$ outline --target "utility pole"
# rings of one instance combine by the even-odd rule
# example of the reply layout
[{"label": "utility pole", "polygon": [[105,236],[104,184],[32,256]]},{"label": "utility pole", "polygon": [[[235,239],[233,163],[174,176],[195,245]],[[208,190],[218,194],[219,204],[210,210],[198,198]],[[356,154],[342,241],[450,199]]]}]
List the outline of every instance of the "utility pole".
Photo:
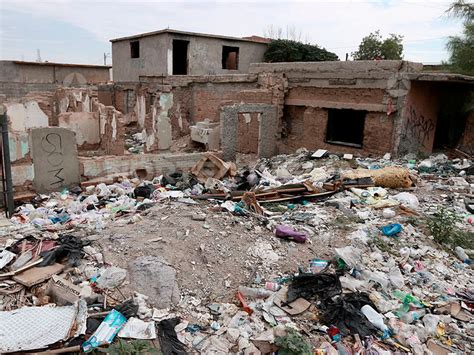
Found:
[{"label": "utility pole", "polygon": [[107,65],[107,58],[110,57],[110,53],[105,53],[104,51],[103,58],[104,65]]}]

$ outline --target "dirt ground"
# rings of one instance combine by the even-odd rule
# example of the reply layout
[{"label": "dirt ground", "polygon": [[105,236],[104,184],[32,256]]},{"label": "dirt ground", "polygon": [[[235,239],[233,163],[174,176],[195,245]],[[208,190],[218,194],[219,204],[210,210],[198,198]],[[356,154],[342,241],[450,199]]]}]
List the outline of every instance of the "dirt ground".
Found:
[{"label": "dirt ground", "polygon": [[[332,258],[334,247],[342,246],[347,243],[342,236],[336,233],[313,238],[311,243],[299,244],[277,238],[261,223],[253,217],[234,216],[227,212],[214,211],[212,203],[204,202],[194,205],[172,202],[156,205],[143,216],[143,220],[131,225],[116,226],[112,224],[102,233],[98,242],[102,248],[106,262],[126,269],[129,262],[140,256],[160,256],[177,269],[177,277],[181,295],[192,295],[204,301],[221,302],[232,302],[239,285],[251,285],[258,276],[264,280],[270,280],[281,275],[294,273],[299,265],[307,267],[311,258]],[[193,220],[193,216],[198,214],[206,217],[205,221]],[[122,292],[132,292],[126,286]]]}]

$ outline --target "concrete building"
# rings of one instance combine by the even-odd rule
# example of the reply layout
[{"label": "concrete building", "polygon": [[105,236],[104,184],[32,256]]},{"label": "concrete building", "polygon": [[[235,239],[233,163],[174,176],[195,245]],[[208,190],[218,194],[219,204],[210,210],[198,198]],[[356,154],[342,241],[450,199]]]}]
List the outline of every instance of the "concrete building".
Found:
[{"label": "concrete building", "polygon": [[71,64],[47,62],[30,62],[22,61],[0,60],[0,95],[4,95],[7,98],[21,98],[30,92],[55,90],[58,86],[67,87],[85,87],[88,85],[93,85],[106,83],[111,80],[111,66],[78,64]]},{"label": "concrete building", "polygon": [[140,77],[155,76],[180,75],[204,75],[237,74],[247,73],[251,63],[263,62],[264,54],[268,45],[262,39],[253,37],[245,38],[230,37],[179,31],[167,29],[158,31],[120,38],[112,39],[112,53],[114,77],[115,82],[138,82]]}]

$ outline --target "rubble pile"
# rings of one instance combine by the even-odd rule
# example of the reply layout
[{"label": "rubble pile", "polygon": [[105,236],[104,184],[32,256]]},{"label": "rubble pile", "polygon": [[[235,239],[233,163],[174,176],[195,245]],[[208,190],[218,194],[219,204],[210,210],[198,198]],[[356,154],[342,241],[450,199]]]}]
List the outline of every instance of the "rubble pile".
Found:
[{"label": "rubble pile", "polygon": [[473,163],[466,159],[449,159],[442,154],[421,160],[408,156],[394,161],[388,154],[381,159],[343,157],[323,151],[312,152],[302,149],[295,154],[263,159],[239,168],[208,152],[189,173],[164,174],[150,181],[122,178],[110,185],[102,184],[40,196],[19,207],[9,223],[3,223],[0,234],[0,353],[56,348],[64,352],[87,352],[98,348],[127,349],[128,353],[147,353],[159,347],[164,354],[202,353],[283,354],[380,354],[401,353],[430,354],[471,353],[474,335],[474,281],[471,261],[474,251]]}]

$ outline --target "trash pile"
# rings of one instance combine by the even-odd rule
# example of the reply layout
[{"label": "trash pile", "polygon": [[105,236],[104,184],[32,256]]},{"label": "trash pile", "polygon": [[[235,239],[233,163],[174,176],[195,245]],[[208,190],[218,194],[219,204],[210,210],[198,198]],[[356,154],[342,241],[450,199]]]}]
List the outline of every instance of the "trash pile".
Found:
[{"label": "trash pile", "polygon": [[[410,156],[393,161],[388,154],[381,159],[343,157],[320,150],[315,153],[302,149],[295,154],[276,156],[239,169],[209,152],[187,173],[164,174],[150,181],[122,178],[110,185],[101,184],[49,195],[38,195],[31,203],[20,206],[8,225],[0,229],[0,353],[44,349],[58,349],[62,352],[87,352],[98,348],[125,349],[130,353],[146,353],[158,348],[165,354],[203,353],[282,354],[434,354],[469,353],[474,351],[474,281],[471,259],[474,253],[474,226],[473,163],[465,159],[452,159],[439,155],[419,161]],[[215,273],[225,299],[207,299],[199,291],[207,287],[195,278],[200,267],[209,270],[209,281]],[[235,245],[253,239],[245,254],[238,254],[233,258],[216,253],[226,244]],[[180,245],[171,231],[175,223],[170,213],[194,227],[183,234]],[[167,231],[158,238],[139,235],[152,223],[154,228]],[[192,268],[170,264],[166,259],[177,252]],[[138,255],[123,256],[124,251],[115,246],[124,244],[129,239]],[[240,262],[225,267],[212,264],[211,253],[225,263]],[[226,270],[230,270],[246,280],[238,285]],[[182,283],[186,280],[187,290],[180,289],[170,280],[175,277]],[[141,293],[127,288],[131,285],[150,291]],[[201,261],[190,258],[191,252],[200,255]],[[166,277],[155,269],[156,265],[167,272]],[[116,266],[112,265],[109,256],[115,254]]]},{"label": "trash pile", "polygon": [[130,133],[125,135],[125,147],[127,151],[133,154],[139,154],[144,152],[145,140],[144,138],[143,140],[143,134],[142,132],[138,132],[136,133]]}]

